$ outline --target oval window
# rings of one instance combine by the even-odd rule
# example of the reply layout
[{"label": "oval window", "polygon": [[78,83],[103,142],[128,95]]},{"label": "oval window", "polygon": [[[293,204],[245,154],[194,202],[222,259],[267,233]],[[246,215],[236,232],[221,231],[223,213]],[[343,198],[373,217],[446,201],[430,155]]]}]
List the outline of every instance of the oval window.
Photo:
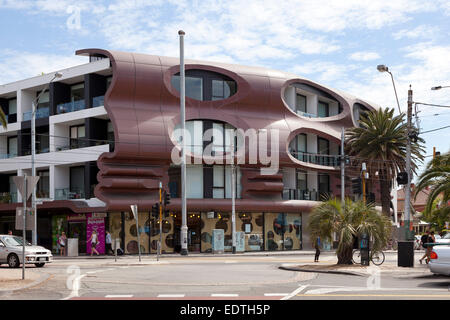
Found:
[{"label": "oval window", "polygon": [[[203,70],[192,69],[186,70],[185,83],[185,93],[187,97],[197,100],[204,101],[213,101],[226,99],[233,95],[237,92],[237,85],[235,81],[229,77],[219,73]],[[179,92],[180,90],[180,75],[178,73],[172,76],[171,81],[172,86]]]}]

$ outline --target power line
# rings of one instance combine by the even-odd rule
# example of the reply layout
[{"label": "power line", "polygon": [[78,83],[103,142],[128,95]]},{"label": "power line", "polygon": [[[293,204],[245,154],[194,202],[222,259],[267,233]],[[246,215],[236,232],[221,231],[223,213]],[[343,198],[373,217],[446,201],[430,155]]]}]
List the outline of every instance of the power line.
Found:
[{"label": "power line", "polygon": [[450,127],[450,125],[446,126],[430,130],[422,132],[420,133],[422,134],[436,131],[448,128]]}]

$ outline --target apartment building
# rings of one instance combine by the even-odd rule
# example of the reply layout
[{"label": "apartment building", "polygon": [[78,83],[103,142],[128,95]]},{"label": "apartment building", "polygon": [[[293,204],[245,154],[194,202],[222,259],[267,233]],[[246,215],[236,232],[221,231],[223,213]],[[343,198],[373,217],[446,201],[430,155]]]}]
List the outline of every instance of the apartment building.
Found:
[{"label": "apartment building", "polygon": [[[93,229],[100,232],[100,252],[104,252],[104,231],[109,230],[114,238],[120,239],[125,253],[137,253],[139,244],[143,252],[155,254],[160,230],[159,221],[151,215],[151,208],[159,199],[159,184],[173,197],[162,223],[162,250],[167,253],[180,251],[181,205],[181,168],[173,160],[172,153],[178,142],[174,134],[180,124],[179,103],[179,59],[149,55],[93,49],[77,50],[78,55],[87,56],[86,64],[59,71],[63,76],[52,82],[40,100],[36,111],[36,169],[40,178],[37,188],[38,243],[56,250],[56,236],[64,231],[72,238],[79,238],[79,253],[91,253],[86,241]],[[193,160],[187,167],[188,251],[193,252],[211,252],[213,229],[224,229],[226,251],[231,251],[231,164],[210,162],[203,152],[211,143],[213,155],[226,157],[240,142],[245,145],[245,161],[236,165],[236,226],[243,236],[242,251],[276,250],[298,250],[312,247],[306,227],[309,212],[324,195],[340,196],[340,159],[341,129],[357,125],[361,113],[379,107],[352,96],[293,74],[262,68],[186,60],[186,128],[191,135],[187,145],[188,156]],[[0,128],[0,233],[14,228],[15,207],[21,206],[21,198],[12,180],[13,175],[31,175],[31,103],[53,78],[52,73],[0,86],[0,104],[8,119],[7,130]],[[249,136],[235,140],[229,133],[237,129],[267,132],[269,142],[263,151],[278,159],[279,168],[275,174],[263,174],[261,169],[269,165],[260,160],[250,164]],[[130,212],[130,204],[137,204],[139,209],[139,224],[138,228]],[[346,196],[351,194],[350,180],[347,176]],[[213,135],[205,140],[204,133],[213,128]],[[138,229],[141,234],[141,243],[136,242]],[[269,135],[276,130],[277,136]]]}]

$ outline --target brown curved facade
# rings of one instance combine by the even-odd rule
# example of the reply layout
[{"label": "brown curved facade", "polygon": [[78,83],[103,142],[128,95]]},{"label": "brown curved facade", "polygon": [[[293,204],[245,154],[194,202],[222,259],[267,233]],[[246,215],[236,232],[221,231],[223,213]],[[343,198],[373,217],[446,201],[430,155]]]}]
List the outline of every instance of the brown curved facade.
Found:
[{"label": "brown curved facade", "polygon": [[[179,94],[171,85],[171,77],[179,71],[179,59],[149,55],[93,49],[86,49],[75,52],[79,55],[104,55],[110,59],[113,72],[112,82],[105,97],[105,108],[114,126],[115,142],[115,151],[102,154],[98,160],[98,184],[95,190],[96,197],[105,202],[109,211],[129,210],[130,204],[136,204],[142,209],[150,209],[158,199],[158,191],[159,181],[167,189],[169,178],[168,172],[171,161],[171,152],[174,144],[169,137],[180,119]],[[302,132],[313,133],[340,144],[341,127],[355,126],[352,109],[355,102],[363,103],[367,106],[373,108],[361,100],[339,93],[321,85],[286,73],[260,68],[186,60],[186,70],[197,69],[215,72],[226,75],[237,83],[237,92],[229,98],[217,101],[200,101],[186,97],[186,120],[202,119],[219,120],[238,128],[247,129],[279,129],[279,167],[294,167],[334,173],[335,169],[299,162],[288,153],[288,144],[295,135]],[[237,208],[250,211],[263,209],[267,211],[280,212],[290,212],[309,211],[312,205],[310,201],[296,201],[295,206],[291,202],[282,200],[283,182],[282,174],[267,176],[261,175],[259,169],[262,165],[246,166],[255,170],[244,170],[242,177],[242,199],[237,201]],[[325,118],[310,119],[298,115],[289,108],[284,98],[284,90],[292,83],[305,84],[316,88],[328,94],[338,101],[342,108],[339,114]],[[188,210],[226,210],[230,205],[230,200],[204,199],[188,199]],[[180,203],[174,199],[170,209],[180,210]]]}]

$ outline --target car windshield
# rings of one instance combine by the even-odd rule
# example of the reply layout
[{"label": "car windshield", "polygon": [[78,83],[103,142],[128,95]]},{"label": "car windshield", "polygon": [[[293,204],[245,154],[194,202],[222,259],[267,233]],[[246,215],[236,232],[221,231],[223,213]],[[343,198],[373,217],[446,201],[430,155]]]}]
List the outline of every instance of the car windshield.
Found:
[{"label": "car windshield", "polygon": [[[1,238],[2,242],[8,247],[15,246],[22,246],[23,244],[22,238],[21,237],[13,236],[5,236]],[[30,243],[26,242],[26,245],[28,246],[32,245]]]},{"label": "car windshield", "polygon": [[450,239],[450,233],[448,233],[442,238],[445,239]]}]

